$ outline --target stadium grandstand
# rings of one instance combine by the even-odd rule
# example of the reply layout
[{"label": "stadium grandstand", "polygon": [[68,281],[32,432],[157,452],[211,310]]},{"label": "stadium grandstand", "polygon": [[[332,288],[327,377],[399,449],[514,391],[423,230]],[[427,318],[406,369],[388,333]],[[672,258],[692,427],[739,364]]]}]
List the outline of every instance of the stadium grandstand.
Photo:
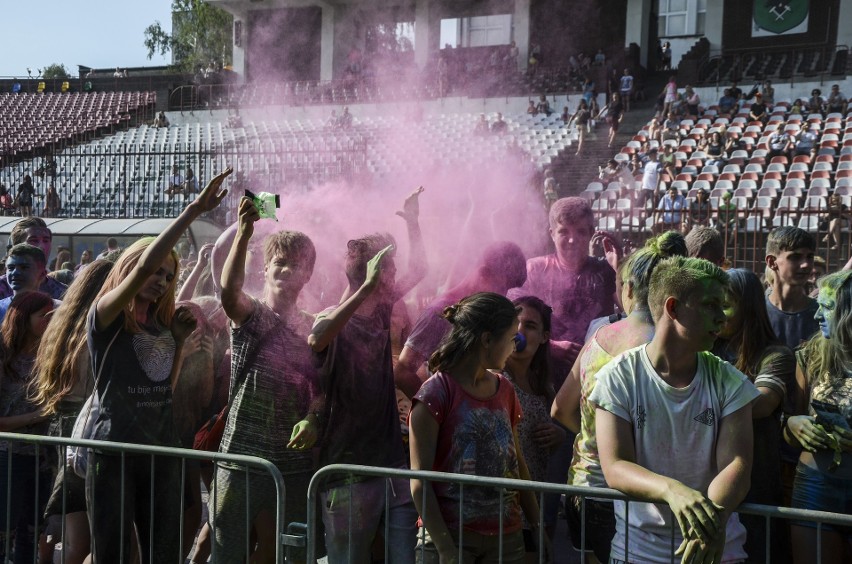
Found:
[{"label": "stadium grandstand", "polygon": [[[454,293],[475,287],[477,299],[491,299],[490,291],[508,309],[508,329],[482,329],[474,341],[497,342],[496,335],[504,334],[506,356],[522,353],[527,345],[527,325],[518,326],[538,300],[542,353],[527,368],[541,370],[549,380],[542,385],[548,404],[539,414],[544,427],[562,437],[547,446],[543,466],[560,447],[562,458],[571,459],[568,429],[549,408],[572,363],[590,349],[566,334],[556,338],[557,311],[575,322],[584,315],[592,316],[594,298],[604,303],[603,316],[590,322],[606,326],[626,318],[616,286],[609,284],[621,255],[640,248],[654,235],[673,230],[686,235],[698,226],[711,226],[723,236],[725,269],[744,268],[762,275],[771,230],[784,226],[800,227],[817,242],[816,254],[824,259],[824,270],[834,272],[852,264],[852,0],[205,0],[233,16],[230,64],[179,73],[174,67],[139,67],[125,70],[79,67],[79,77],[58,80],[0,78],[0,233],[10,234],[10,249],[19,215],[35,215],[45,218],[45,223],[28,225],[16,235],[29,241],[29,229],[48,241],[67,260],[43,256],[69,277],[79,276],[85,264],[73,265],[72,256],[117,257],[117,251],[135,244],[139,237],[155,235],[130,259],[120,263],[123,278],[102,295],[118,295],[128,303],[107,300],[108,328],[117,327],[112,342],[106,338],[97,358],[101,364],[115,341],[130,358],[162,351],[145,343],[138,348],[129,329],[117,321],[139,303],[170,315],[144,320],[166,333],[162,319],[169,319],[171,331],[193,334],[192,359],[181,366],[183,357],[157,380],[158,386],[128,385],[129,394],[152,394],[155,389],[163,398],[162,405],[140,400],[136,408],[170,410],[175,402],[180,438],[172,437],[170,423],[162,424],[166,440],[136,441],[127,452],[123,440],[112,451],[89,451],[92,460],[118,459],[108,453],[120,452],[120,471],[125,472],[125,455],[141,477],[139,492],[150,478],[151,513],[167,494],[174,494],[178,483],[184,494],[180,502],[182,558],[229,544],[233,554],[208,561],[302,561],[301,554],[290,559],[307,544],[307,555],[315,556],[325,549],[315,536],[320,518],[310,513],[327,511],[333,502],[308,498],[307,523],[285,531],[282,486],[324,497],[327,483],[345,479],[352,496],[353,487],[373,476],[400,476],[372,468],[355,480],[357,470],[335,468],[334,460],[317,470],[310,450],[316,437],[299,430],[287,441],[292,425],[271,430],[252,426],[263,418],[275,419],[284,409],[277,406],[303,401],[316,368],[297,354],[322,355],[324,369],[383,366],[382,384],[389,388],[411,344],[412,326],[407,308],[432,314],[436,303],[448,322],[455,322],[459,306]],[[566,302],[551,308],[541,298],[519,298],[514,305],[503,297],[519,287],[532,296],[529,281],[538,257],[560,263],[558,238],[577,240],[589,209],[575,198],[563,208],[563,215],[547,224],[553,203],[571,195],[587,201],[594,213],[594,235],[589,253],[583,242],[576,274],[586,277],[591,263],[607,273],[548,289]],[[384,233],[353,240],[361,232],[385,225],[376,220],[382,213],[410,236],[399,248],[412,264],[421,261],[414,286],[423,282],[401,305],[370,300],[382,293],[397,300],[399,287],[388,288],[380,268],[381,256],[366,251],[378,239],[381,253],[396,252]],[[383,326],[378,338],[375,332],[363,331],[353,349],[374,347],[387,336],[386,356],[338,359],[352,353],[337,341],[365,302],[371,309],[361,316],[370,323],[387,314],[388,326],[406,325],[397,335]],[[186,458],[173,483],[156,483],[165,492],[161,499],[154,493],[154,457],[158,463],[176,452],[145,450],[147,447],[166,448],[178,442],[211,455]],[[517,510],[518,527],[525,526],[544,542],[544,534],[555,534],[551,553],[537,552],[542,561],[571,564],[585,560],[578,546],[570,549],[561,514],[558,535],[522,521]],[[483,484],[500,488],[499,527],[504,527],[504,501],[515,495],[505,476],[477,483],[476,453],[463,460],[475,467],[461,482],[475,504]],[[790,520],[780,499],[745,508],[743,516],[750,514],[749,536],[753,530],[766,530],[765,543],[769,547],[770,517]],[[246,487],[221,503],[251,498],[218,524],[207,521],[207,492],[210,491],[212,513],[214,489]],[[628,268],[646,269],[629,280],[631,301],[639,303],[638,278],[651,278],[650,271],[664,258],[683,253],[665,251],[662,236],[644,256],[648,264]],[[103,301],[80,310],[89,317],[74,327],[88,332],[88,342],[77,348],[84,357],[106,336],[98,327]],[[399,414],[391,413],[393,438],[399,435],[398,414],[408,456],[411,396],[396,380]],[[125,521],[131,524],[140,514],[109,528],[102,509],[100,521],[80,520],[82,531],[90,522],[101,551],[110,534],[126,543]],[[87,506],[90,491],[114,476],[100,469],[78,484],[78,513],[95,512]],[[821,448],[847,471],[852,442],[843,432]],[[787,429],[790,429],[782,399],[764,417],[782,437],[770,445],[775,455]],[[848,525],[848,510],[808,514],[829,529],[816,535],[838,533],[838,527]],[[328,415],[340,414],[311,403],[299,429],[328,424]],[[149,533],[139,534],[140,554],[158,563],[152,517]],[[344,407],[352,410],[351,419],[337,425],[347,432],[380,413],[364,413],[361,405]],[[289,364],[279,371],[305,371],[284,385],[262,371],[278,362]],[[256,453],[239,447],[273,441],[286,455],[275,461],[269,452]],[[779,553],[791,551],[788,539],[766,552],[766,561],[789,564]],[[556,499],[545,509],[545,492],[554,492],[552,484],[535,492],[544,519],[546,510],[556,519]],[[103,496],[124,510],[125,480]],[[712,408],[685,422],[718,427]],[[389,562],[395,546],[372,546],[373,560]],[[340,530],[352,534],[361,525],[351,511]],[[243,409],[245,430],[230,423],[229,410]],[[172,401],[180,371],[196,371]],[[292,230],[261,250],[261,239],[277,230]],[[366,386],[357,390],[367,406],[381,394]],[[263,511],[255,523],[264,523],[252,538],[249,511]],[[259,299],[286,303],[290,319]],[[286,332],[288,341],[269,347],[268,335]],[[238,541],[216,539],[221,531],[246,533]],[[175,300],[162,299],[167,287],[178,295],[183,307],[175,311]],[[429,354],[417,363],[421,374],[433,369]],[[326,311],[326,316],[300,318],[299,310]],[[85,377],[95,376],[95,389],[102,372],[86,364]],[[366,453],[389,437],[364,440]],[[256,559],[247,557],[256,545],[270,551]],[[301,465],[292,475],[279,470],[294,460]],[[401,207],[396,196],[420,185]],[[295,513],[305,509],[288,497],[286,510]],[[511,432],[505,450],[514,452],[518,439]],[[642,404],[636,410],[640,430],[646,424]],[[492,351],[469,346],[490,363]],[[772,537],[789,536],[789,527],[776,531],[772,521]],[[235,442],[217,454],[223,435]],[[556,481],[565,486],[564,468],[555,469]],[[281,210],[263,208],[278,196]],[[792,353],[790,390],[797,381]],[[123,285],[139,282],[132,298]],[[48,440],[37,444],[52,451],[58,443]],[[687,246],[677,235],[664,244]],[[259,490],[247,493],[250,473]],[[392,486],[382,486],[389,509]],[[643,503],[616,492],[610,498]],[[184,339],[164,357],[183,351]],[[822,562],[839,562],[815,549]],[[310,339],[289,326],[307,327]],[[649,289],[645,287],[643,312],[649,307]],[[705,332],[722,342],[721,329]],[[669,518],[673,543],[678,522]],[[20,253],[32,252],[30,245],[16,244]],[[137,548],[119,547],[128,559]],[[234,396],[251,398],[234,408]],[[218,187],[229,191],[220,206]],[[524,549],[532,562],[532,537]],[[176,262],[179,277],[164,267]],[[195,318],[202,332],[187,329]],[[656,327],[649,321],[644,329],[652,336]],[[209,458],[223,464],[213,473]],[[351,285],[358,276],[367,277],[361,286]],[[274,519],[277,537],[265,526]],[[60,543],[55,561],[65,561]],[[6,562],[5,545],[0,546],[0,561]],[[52,517],[64,514],[66,499]],[[336,373],[321,384],[334,386]],[[838,479],[848,491],[848,474]],[[346,247],[346,271],[339,267]],[[704,463],[691,453],[681,458]],[[579,294],[597,294],[584,303]],[[295,387],[304,397],[291,400]],[[345,297],[342,308],[335,308],[339,296]],[[64,478],[56,482],[64,497]],[[692,551],[697,539],[684,540]],[[579,502],[586,520],[585,497]],[[555,269],[554,281],[566,271]],[[150,361],[162,370],[162,359]],[[147,365],[136,371],[147,377]],[[714,267],[717,279],[727,276]],[[193,546],[200,521],[202,532]],[[271,471],[272,481],[259,475]],[[105,274],[98,284],[108,287]],[[722,314],[721,301],[712,305]],[[842,529],[847,545],[849,528]]]},{"label": "stadium grandstand", "polygon": [[[840,183],[842,199],[849,142],[844,114],[787,116],[795,98],[807,99],[812,89],[838,83],[842,92],[852,92],[847,79],[850,7],[836,0],[814,4],[799,29],[751,30],[750,3],[683,1],[679,8],[655,1],[599,2],[592,11],[569,4],[493,1],[473,9],[413,2],[397,5],[389,12],[364,2],[303,8],[280,3],[221,2],[234,16],[234,69],[197,80],[189,75],[167,75],[154,69],[130,69],[130,78],[114,79],[111,70],[81,68],[79,80],[3,82],[0,182],[13,194],[25,175],[35,176],[36,197],[43,204],[48,184],[55,183],[62,205],[56,213],[63,217],[156,217],[177,215],[188,195],[166,195],[173,165],[185,176],[188,167],[200,183],[228,164],[263,187],[314,186],[339,178],[366,184],[401,172],[459,164],[474,168],[510,153],[527,159],[541,175],[545,167],[554,170],[561,195],[583,194],[600,210],[600,225],[640,241],[649,231],[658,195],[616,198],[614,189],[598,190],[597,173],[609,158],[626,159],[646,141],[656,147],[646,128],[653,104],[642,106],[641,96],[653,101],[657,89],[654,71],[675,72],[680,89],[690,83],[701,98],[701,115],[680,114],[676,175],[661,177],[664,185],[674,184],[690,202],[699,188],[707,188],[714,211],[722,189],[735,190],[737,248],[763,246],[759,235],[780,222],[795,222],[819,233],[826,212],[818,207]],[[599,119],[585,153],[576,157],[577,126],[564,123],[562,113],[573,114],[589,79],[599,108],[606,107],[611,75],[626,67],[636,76],[637,111],[628,113],[618,139],[623,149],[603,147],[606,125]],[[722,118],[715,103],[732,80],[749,86],[767,79],[774,80],[776,102],[766,123],[750,123],[745,100],[739,111]],[[801,122],[821,126],[820,154],[785,165],[766,156],[768,135],[776,128],[797,128]],[[741,146],[716,174],[695,145],[721,126],[740,138]],[[370,43],[370,31],[380,24],[409,32],[411,46],[384,51]],[[505,135],[474,135],[481,112],[490,126],[502,112],[506,125]],[[349,105],[355,118],[349,130],[329,126],[329,114]],[[527,114],[527,100],[545,96],[550,110],[537,115]],[[584,24],[569,36],[556,32],[559,17]],[[164,110],[170,127],[157,128],[154,116]],[[736,265],[747,255],[730,253]],[[657,46],[669,44],[665,55]]]}]

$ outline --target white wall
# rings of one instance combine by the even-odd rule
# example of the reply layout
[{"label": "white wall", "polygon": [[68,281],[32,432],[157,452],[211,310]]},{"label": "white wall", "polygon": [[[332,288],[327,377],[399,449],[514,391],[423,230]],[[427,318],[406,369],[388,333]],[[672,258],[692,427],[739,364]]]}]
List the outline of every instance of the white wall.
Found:
[{"label": "white wall", "polygon": [[[500,112],[506,115],[518,115],[526,113],[529,97],[471,99],[463,97],[449,97],[437,100],[374,104],[349,104],[350,111],[356,119],[360,116],[385,116],[389,114],[405,115],[419,105],[425,116],[444,114],[476,114],[480,113],[493,114]],[[311,119],[326,120],[333,109],[341,111],[342,105],[324,105],[290,106],[283,105],[241,109],[240,114],[244,122],[253,121]],[[195,112],[166,112],[169,122],[175,125],[227,121],[228,110],[199,110]],[[574,111],[582,96],[574,94],[570,97],[564,96],[549,96],[548,101],[555,112],[561,113],[563,107],[567,105],[570,111]],[[605,104],[605,94],[598,94],[598,102],[601,107]]]},{"label": "white wall", "polygon": [[630,43],[635,43],[640,46],[640,61],[643,66],[647,66],[650,49],[655,49],[656,46],[648,46],[648,29],[650,18],[650,9],[652,0],[628,0],[626,10],[626,18],[625,47],[629,47]]},{"label": "white wall", "polygon": [[671,64],[672,68],[676,69],[683,55],[687,53],[700,38],[700,36],[691,36],[687,37],[666,38],[663,40],[671,43],[672,59]]}]

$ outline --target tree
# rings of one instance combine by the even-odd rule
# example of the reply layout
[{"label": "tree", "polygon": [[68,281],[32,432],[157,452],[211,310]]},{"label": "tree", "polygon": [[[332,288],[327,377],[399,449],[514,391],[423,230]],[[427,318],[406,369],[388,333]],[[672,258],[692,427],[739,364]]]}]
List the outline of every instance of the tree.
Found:
[{"label": "tree", "polygon": [[69,74],[67,70],[64,66],[64,64],[59,64],[55,63],[50,65],[43,69],[42,73],[43,79],[65,79],[69,78]]},{"label": "tree", "polygon": [[157,51],[163,56],[171,51],[174,65],[184,72],[190,72],[212,65],[217,68],[232,63],[232,35],[233,17],[223,10],[207,4],[201,0],[172,0],[172,33],[166,32],[158,20],[148,26],[144,33],[144,44],[148,51],[148,59],[152,58]]}]

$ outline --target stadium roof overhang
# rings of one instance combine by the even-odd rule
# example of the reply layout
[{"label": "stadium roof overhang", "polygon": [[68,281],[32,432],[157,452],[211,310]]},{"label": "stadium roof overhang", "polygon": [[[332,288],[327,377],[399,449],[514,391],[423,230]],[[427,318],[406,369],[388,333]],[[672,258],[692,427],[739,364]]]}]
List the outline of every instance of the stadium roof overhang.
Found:
[{"label": "stadium roof overhang", "polygon": [[[45,218],[45,222],[55,236],[73,236],[80,235],[101,237],[106,238],[112,236],[140,237],[150,235],[157,235],[163,232],[169,224],[173,222],[174,218],[104,219],[60,218]],[[199,219],[192,223],[189,230],[193,240],[215,241],[222,232],[222,228],[212,222],[203,219]],[[18,217],[0,217],[0,234],[8,235],[13,227],[22,218]]]}]

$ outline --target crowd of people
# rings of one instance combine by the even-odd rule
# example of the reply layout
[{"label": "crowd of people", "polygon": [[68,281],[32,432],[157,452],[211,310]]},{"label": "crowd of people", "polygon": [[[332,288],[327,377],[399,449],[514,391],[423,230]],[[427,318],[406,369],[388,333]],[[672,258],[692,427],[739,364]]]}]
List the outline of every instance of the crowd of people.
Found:
[{"label": "crowd of people", "polygon": [[[725,269],[720,232],[700,224],[686,235],[667,229],[634,252],[625,254],[616,236],[596,231],[593,210],[582,197],[557,198],[549,207],[550,254],[527,258],[515,242],[502,241],[484,247],[466,276],[406,321],[409,295],[428,272],[419,218],[420,187],[407,197],[398,213],[408,234],[405,269],[392,235],[377,232],[352,240],[342,249],[347,286],[339,302],[316,312],[304,312],[300,296],[318,261],[312,234],[264,227],[253,199],[240,199],[237,222],[188,265],[174,249],[188,225],[223,202],[229,169],[215,177],[161,234],[103,254],[71,273],[68,286],[47,274],[52,238],[42,219],[25,217],[13,229],[0,288],[0,430],[69,437],[76,421],[92,419],[85,438],[158,446],[197,447],[200,430],[207,449],[269,459],[285,478],[287,522],[306,522],[308,484],[318,467],[341,463],[614,488],[642,501],[629,503],[571,497],[563,507],[574,543],[600,562],[669,562],[673,548],[686,561],[765,561],[810,563],[816,553],[817,529],[813,521],[778,522],[736,513],[744,501],[849,514],[852,471],[852,395],[847,324],[852,314],[852,277],[846,269],[814,280],[814,237],[795,226],[776,229],[767,240],[765,273]],[[65,457],[12,440],[0,450],[0,529],[15,531],[5,544],[16,562],[48,561],[61,534],[65,562],[129,562],[137,550],[143,561],[207,560],[211,550],[220,562],[271,562],[277,541],[275,484],[269,476],[229,462],[182,465],[178,459],[89,450],[85,472],[65,465]],[[331,562],[369,562],[379,541],[393,562],[524,561],[544,551],[548,559],[559,512],[559,496],[437,482],[332,474],[319,488],[324,550]],[[822,526],[822,554],[849,554],[846,529]],[[209,491],[207,523],[201,523],[202,485]],[[51,271],[71,261],[65,249],[51,263]],[[221,438],[210,435],[211,417],[220,422]],[[290,560],[304,561],[304,552],[295,549]]]}]

